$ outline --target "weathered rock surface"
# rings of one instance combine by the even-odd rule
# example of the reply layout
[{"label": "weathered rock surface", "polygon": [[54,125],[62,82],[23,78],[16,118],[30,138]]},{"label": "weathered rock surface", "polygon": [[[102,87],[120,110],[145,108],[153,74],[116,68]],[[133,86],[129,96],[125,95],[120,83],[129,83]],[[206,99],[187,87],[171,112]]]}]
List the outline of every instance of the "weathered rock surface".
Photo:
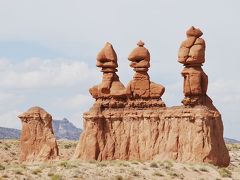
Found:
[{"label": "weathered rock surface", "polygon": [[[133,50],[130,54],[128,58],[131,63],[130,66],[135,69],[133,70],[136,72],[134,76],[132,81],[130,81],[127,87],[126,93],[129,98],[140,99],[156,99],[160,101],[163,94],[165,90],[165,87],[160,84],[156,84],[156,83],[150,81],[150,78],[147,72],[149,67],[150,67],[150,54],[148,50],[144,46],[144,42],[140,41],[137,43],[138,47]],[[162,104],[165,106],[163,102]]]},{"label": "weathered rock surface", "polygon": [[[134,68],[135,74],[133,78],[128,85],[123,96],[113,96],[111,93],[111,85],[106,86],[108,90],[105,96],[100,95],[99,90],[103,86],[98,84],[95,89],[96,96],[93,96],[96,100],[92,108],[83,115],[84,123],[84,130],[80,137],[80,140],[73,157],[74,159],[91,160],[111,160],[115,159],[130,160],[148,160],[157,159],[162,160],[171,159],[183,162],[205,162],[220,166],[228,166],[230,161],[228,152],[223,139],[223,126],[220,114],[213,105],[211,99],[206,95],[208,82],[207,76],[203,71],[200,64],[204,61],[203,56],[191,56],[190,50],[196,54],[199,53],[203,55],[201,48],[205,47],[204,41],[198,37],[202,35],[201,31],[192,27],[187,32],[188,40],[182,44],[188,54],[180,53],[187,57],[185,60],[178,60],[185,65],[182,75],[184,76],[184,93],[185,97],[183,101],[184,106],[167,108],[161,98],[165,89],[162,85],[151,82],[147,72],[150,65],[150,53],[144,46],[142,41],[138,42],[138,47],[134,49],[128,58],[131,62],[130,66]],[[110,85],[113,80],[109,80]],[[188,58],[192,60],[187,62]],[[200,50],[197,45],[201,46]]]},{"label": "weathered rock surface", "polygon": [[113,48],[111,44],[107,42],[104,47],[99,53],[97,56],[97,59],[96,66],[102,68],[103,75],[102,82],[98,85],[96,85],[89,89],[89,91],[93,98],[97,99],[98,98],[120,97],[122,97],[126,96],[126,90],[124,86],[120,81],[118,75],[116,74],[118,65],[117,62],[117,55]]},{"label": "weathered rock surface", "polygon": [[22,123],[22,130],[20,140],[20,145],[21,147],[20,152],[20,156],[19,160],[22,162],[25,161],[29,162],[40,161],[45,161],[54,159],[58,157],[59,155],[58,148],[55,137],[54,136],[52,125],[52,116],[43,109],[39,107],[33,107],[29,109],[29,110],[18,116],[21,119]]},{"label": "weathered rock surface", "polygon": [[221,119],[221,115],[216,111],[203,106],[192,108],[181,107],[163,108],[129,109],[106,109],[102,111],[93,108],[88,112],[84,113],[84,130],[80,138],[80,141],[74,154],[74,158],[79,158],[83,160],[111,160],[115,159],[134,160],[149,160],[153,159],[162,160],[171,159],[183,162],[205,162],[221,166],[227,166],[229,162],[228,152],[223,139],[223,125]]},{"label": "weathered rock surface", "polygon": [[185,66],[181,74],[184,78],[183,92],[184,92],[185,97],[182,101],[183,104],[187,106],[202,105],[212,106],[212,101],[207,95],[208,80],[208,76],[205,73],[201,67],[202,65],[205,61],[205,47],[206,49],[205,41],[201,38],[200,38],[203,34],[201,30],[194,27],[192,27],[186,32],[187,38],[187,40],[183,41],[180,47],[178,55],[178,62],[179,62]]}]

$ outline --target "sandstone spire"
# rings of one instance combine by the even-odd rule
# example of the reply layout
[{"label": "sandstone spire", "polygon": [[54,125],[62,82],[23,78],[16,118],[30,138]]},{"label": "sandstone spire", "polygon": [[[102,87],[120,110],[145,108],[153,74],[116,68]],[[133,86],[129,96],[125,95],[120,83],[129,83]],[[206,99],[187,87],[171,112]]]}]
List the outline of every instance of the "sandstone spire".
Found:
[{"label": "sandstone spire", "polygon": [[97,56],[97,59],[96,66],[102,68],[101,70],[103,73],[102,83],[93,87],[89,89],[90,94],[96,99],[101,98],[120,97],[124,97],[126,93],[125,91],[126,91],[124,86],[119,80],[119,78],[117,74],[116,74],[118,65],[117,62],[117,55],[113,48],[113,46],[108,42],[107,42],[104,47],[99,53]]},{"label": "sandstone spire", "polygon": [[180,47],[178,55],[178,62],[182,63],[185,66],[182,72],[182,76],[184,77],[184,93],[185,97],[182,102],[185,105],[191,105],[189,106],[198,105],[204,105],[211,104],[211,99],[206,95],[207,91],[208,83],[208,76],[206,75],[201,67],[202,65],[205,61],[205,43],[204,39],[200,38],[203,34],[201,30],[193,27],[186,31],[187,39],[183,41]]},{"label": "sandstone spire", "polygon": [[59,155],[58,148],[55,137],[54,136],[52,125],[52,116],[47,112],[43,109],[39,107],[32,107],[22,114],[18,116],[21,119],[22,123],[22,130],[20,140],[20,147],[21,145],[20,154],[20,160],[21,162],[25,161],[29,162],[38,161],[44,161],[54,159],[58,157]]},{"label": "sandstone spire", "polygon": [[[101,84],[89,90],[96,99],[97,99],[91,109],[83,114],[84,129],[80,137],[79,143],[76,148],[73,158],[84,160],[112,160],[116,159],[127,160],[139,160],[143,161],[152,160],[165,160],[169,159],[184,162],[205,162],[220,166],[228,166],[230,161],[228,152],[223,139],[223,126],[220,113],[216,109],[205,106],[184,106],[166,107],[160,98],[164,92],[164,86],[151,82],[147,72],[150,66],[150,52],[144,47],[144,43],[140,41],[137,48],[134,49],[129,56],[130,66],[134,69],[135,73],[132,81],[128,84],[126,94],[119,96],[114,96],[111,89],[115,89],[114,82],[119,83],[121,82],[110,78],[104,78]],[[194,38],[180,47],[181,52],[183,48],[184,53],[180,52],[180,61],[186,66],[183,74],[185,78],[188,78],[184,90],[186,98],[190,98],[189,105],[202,102],[201,98],[206,96],[206,78],[200,64],[204,62],[204,53],[203,49],[205,49],[204,41],[200,39],[201,31],[192,28],[187,32],[188,38]],[[99,54],[97,60],[97,66],[102,68],[103,77],[116,76],[116,61],[117,57],[111,45],[107,44]],[[184,54],[187,49],[188,54]],[[198,99],[195,103],[194,98]]]},{"label": "sandstone spire", "polygon": [[127,94],[130,98],[135,99],[160,99],[163,94],[165,90],[165,88],[161,85],[150,81],[150,78],[147,72],[149,67],[150,67],[150,54],[148,50],[144,46],[144,42],[140,41],[136,44],[138,45],[130,54],[128,58],[131,63],[130,62],[130,67],[132,67],[136,73],[135,74],[132,81],[128,84],[127,89]]}]

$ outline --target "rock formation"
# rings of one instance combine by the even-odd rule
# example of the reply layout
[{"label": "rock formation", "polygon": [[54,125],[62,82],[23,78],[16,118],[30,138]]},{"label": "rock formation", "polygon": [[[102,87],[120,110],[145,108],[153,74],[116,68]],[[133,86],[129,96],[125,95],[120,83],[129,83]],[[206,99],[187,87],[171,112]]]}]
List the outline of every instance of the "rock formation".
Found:
[{"label": "rock formation", "polygon": [[197,29],[193,27],[192,27],[186,32],[187,38],[185,41],[183,41],[180,47],[178,55],[178,61],[183,64],[185,66],[182,72],[182,76],[184,77],[184,93],[185,97],[182,102],[184,105],[188,105],[192,106],[197,105],[210,105],[212,104],[212,100],[206,95],[208,84],[208,76],[206,75],[201,67],[203,65],[201,64],[205,62],[205,43],[204,39],[200,38],[203,34],[200,29]]},{"label": "rock formation", "polygon": [[52,116],[43,109],[39,107],[32,107],[26,112],[18,116],[21,120],[22,122],[22,130],[20,140],[20,161],[22,162],[27,161],[25,162],[43,161],[52,160],[58,157],[59,155],[58,148],[55,137],[54,136],[52,125]]},{"label": "rock formation", "polygon": [[123,97],[126,95],[126,91],[124,86],[119,80],[119,78],[117,74],[116,75],[118,65],[117,62],[117,56],[111,44],[107,42],[105,46],[99,53],[97,56],[97,61],[96,66],[102,68],[103,76],[101,84],[97,85],[89,89],[91,95],[96,99],[100,98],[117,97]]},{"label": "rock formation", "polygon": [[[101,84],[90,89],[90,93],[96,98],[96,102],[91,109],[83,114],[84,124],[84,130],[80,137],[80,140],[73,157],[74,159],[89,160],[112,160],[116,159],[129,160],[165,160],[170,159],[183,162],[205,162],[220,166],[227,166],[229,163],[229,155],[223,139],[223,126],[220,113],[212,106],[201,105],[192,107],[193,101],[188,106],[179,106],[167,108],[161,99],[161,97],[164,92],[164,86],[151,82],[147,72],[150,65],[150,55],[143,42],[140,41],[137,48],[129,55],[130,65],[136,72],[132,80],[127,87],[125,93],[121,93],[121,96],[117,98],[111,94],[112,84],[113,80],[109,81],[104,96],[101,94]],[[192,50],[194,52],[186,55],[186,60],[180,60],[185,63],[187,60],[197,62],[195,66],[188,62],[186,69],[190,71],[191,85],[195,83],[202,91],[197,93],[196,98],[202,97],[206,90],[203,72],[198,64],[204,60],[199,58],[205,52]],[[194,44],[199,45],[199,41],[203,42],[205,41],[194,38],[201,35],[198,30],[189,31],[189,37],[194,35],[193,41],[189,47],[189,52]],[[201,75],[201,86],[196,81],[195,75],[198,69]],[[105,50],[101,50],[100,54],[106,54]],[[191,86],[191,90],[197,91],[194,86]],[[186,97],[193,98],[192,94]],[[107,55],[102,55],[104,60]],[[196,103],[201,103],[199,98]],[[200,48],[193,47],[195,49],[202,49]],[[196,77],[200,78],[200,75]]]},{"label": "rock formation", "polygon": [[155,101],[154,106],[158,105],[160,107],[165,107],[165,104],[161,101],[161,97],[163,94],[165,90],[165,88],[161,85],[150,81],[150,78],[147,72],[149,67],[150,67],[150,54],[148,50],[144,46],[144,42],[140,41],[139,41],[137,45],[139,46],[133,50],[130,54],[128,58],[131,62],[130,67],[134,68],[135,74],[132,81],[128,84],[126,94],[127,92],[128,97],[135,102],[135,106],[141,107],[141,103],[142,104],[142,108],[146,108],[148,106],[146,106],[150,101],[148,100]]}]

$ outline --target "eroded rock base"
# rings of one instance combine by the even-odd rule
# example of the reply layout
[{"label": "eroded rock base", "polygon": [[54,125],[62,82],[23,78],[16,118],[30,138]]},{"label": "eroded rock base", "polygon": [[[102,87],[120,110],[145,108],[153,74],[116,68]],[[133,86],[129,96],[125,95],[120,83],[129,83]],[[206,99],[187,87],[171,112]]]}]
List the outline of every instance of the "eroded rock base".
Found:
[{"label": "eroded rock base", "polygon": [[229,154],[223,139],[223,126],[220,113],[216,109],[211,109],[205,106],[195,106],[194,108],[181,106],[168,108],[164,107],[161,108],[157,107],[146,108],[143,110],[140,108],[100,108],[96,104],[90,111],[84,114],[84,130],[80,137],[80,141],[75,151],[74,158],[85,160],[112,160],[116,159],[129,160],[163,160],[170,159],[183,162],[205,162],[220,166],[228,166],[230,161]]}]

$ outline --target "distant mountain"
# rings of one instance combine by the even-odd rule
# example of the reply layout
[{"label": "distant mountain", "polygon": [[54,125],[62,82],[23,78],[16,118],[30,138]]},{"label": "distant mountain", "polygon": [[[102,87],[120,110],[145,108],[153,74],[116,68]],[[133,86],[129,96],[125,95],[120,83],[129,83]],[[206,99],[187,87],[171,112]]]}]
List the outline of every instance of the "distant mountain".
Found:
[{"label": "distant mountain", "polygon": [[57,139],[62,139],[75,140],[79,140],[80,135],[82,131],[82,129],[78,128],[71,123],[70,121],[65,118],[62,120],[53,120],[53,128],[55,135]]},{"label": "distant mountain", "polygon": [[0,127],[0,139],[15,139],[19,138],[21,131],[17,129],[10,128]]},{"label": "distant mountain", "polygon": [[225,137],[224,139],[225,143],[232,144],[240,143],[240,141],[234,139],[228,138]]},{"label": "distant mountain", "polygon": [[[82,129],[78,128],[71,123],[70,121],[65,118],[62,120],[53,120],[53,130],[56,138],[59,139],[78,140],[82,131]],[[10,128],[0,127],[0,139],[19,139],[21,131],[17,129]]]}]

